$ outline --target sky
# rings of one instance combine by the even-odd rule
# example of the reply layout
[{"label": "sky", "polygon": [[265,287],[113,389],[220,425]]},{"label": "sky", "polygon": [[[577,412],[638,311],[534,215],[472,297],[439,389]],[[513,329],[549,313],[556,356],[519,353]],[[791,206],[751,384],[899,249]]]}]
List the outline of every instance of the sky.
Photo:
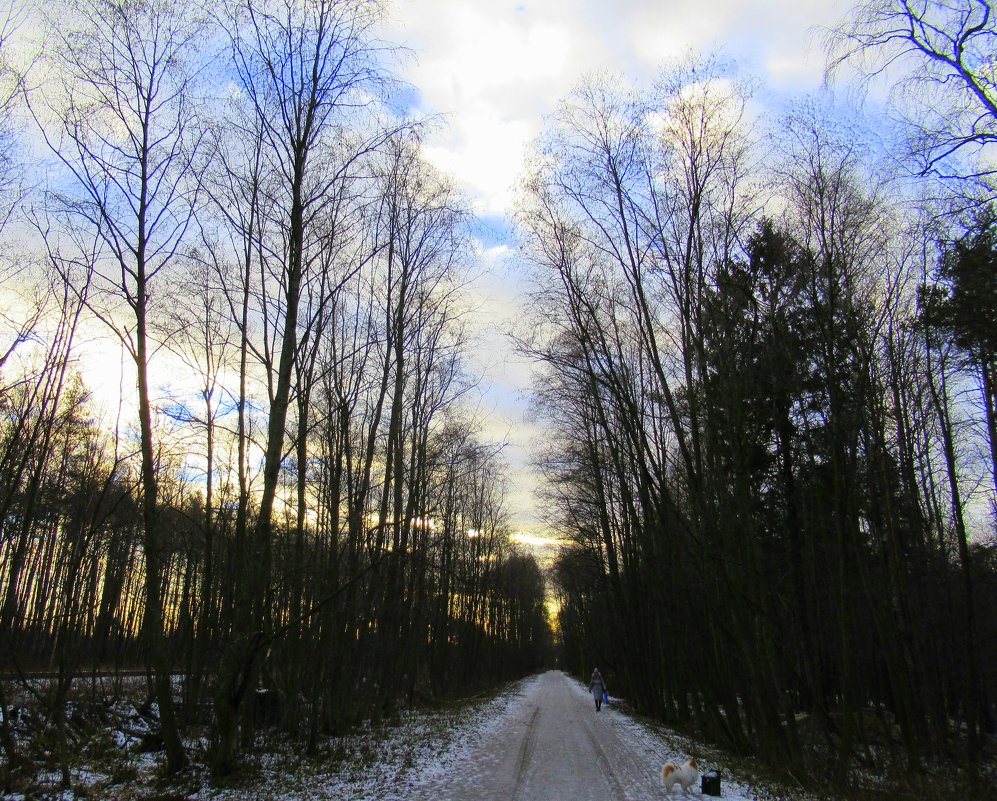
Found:
[{"label": "sky", "polygon": [[[513,530],[543,548],[549,532],[535,490],[538,480],[531,465],[545,433],[541,422],[531,418],[529,396],[533,365],[516,353],[507,334],[521,318],[528,287],[528,270],[516,247],[512,218],[517,187],[531,144],[543,131],[545,119],[585,76],[608,71],[636,88],[648,87],[662,68],[689,55],[716,55],[761,82],[758,101],[777,109],[786,99],[822,90],[824,61],[818,27],[833,25],[850,8],[848,0],[538,0],[386,0],[391,4],[382,30],[383,41],[403,48],[394,69],[409,88],[401,94],[413,118],[436,117],[422,148],[431,162],[454,178],[475,213],[476,259],[469,267],[476,345],[469,369],[478,380],[477,412],[487,441],[504,443],[503,454],[509,467],[508,509]],[[117,397],[123,385],[117,351],[96,337],[90,345],[107,368],[91,380],[107,383],[106,394]],[[165,366],[161,384],[170,384],[175,372]]]},{"label": "sky", "polygon": [[399,66],[400,77],[412,87],[408,97],[413,115],[440,115],[442,119],[424,143],[427,158],[454,177],[476,212],[479,261],[472,287],[478,310],[480,344],[474,362],[481,376],[480,409],[487,437],[506,444],[504,452],[510,468],[509,508],[514,529],[530,537],[545,537],[543,510],[532,492],[537,480],[531,469],[532,444],[543,440],[543,426],[530,419],[528,399],[532,366],[516,353],[505,334],[519,318],[527,289],[526,271],[511,232],[516,186],[531,143],[543,130],[544,120],[586,75],[606,71],[637,87],[648,86],[662,67],[687,55],[718,55],[762,82],[761,101],[777,106],[782,99],[822,90],[824,60],[817,28],[835,24],[850,5],[826,0],[542,0],[519,2],[504,0],[396,0],[383,34],[386,40],[408,49]]}]

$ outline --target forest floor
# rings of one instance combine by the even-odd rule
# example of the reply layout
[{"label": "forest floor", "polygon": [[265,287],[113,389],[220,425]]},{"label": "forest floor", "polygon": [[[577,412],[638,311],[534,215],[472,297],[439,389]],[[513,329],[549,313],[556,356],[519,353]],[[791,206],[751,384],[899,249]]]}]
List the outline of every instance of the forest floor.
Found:
[{"label": "forest floor", "polygon": [[[71,789],[59,789],[60,772],[43,771],[13,788],[0,788],[3,801],[76,801],[81,798],[120,801],[231,801],[298,800],[403,801],[647,801],[666,797],[657,774],[665,761],[682,762],[695,755],[701,771],[716,770],[721,774],[722,798],[731,801],[830,801],[799,786],[784,786],[762,776],[750,760],[730,761],[720,752],[630,714],[614,699],[598,713],[583,685],[553,670],[516,683],[495,696],[429,710],[408,711],[391,722],[326,741],[317,753],[305,756],[298,742],[271,734],[246,756],[247,768],[228,784],[213,783],[205,769],[207,741],[187,741],[195,765],[176,778],[162,779],[160,754],[141,751],[149,713],[119,700],[101,735],[88,738],[71,760]],[[675,787],[672,799],[706,798],[697,783],[687,796]],[[954,798],[978,801],[962,794]]]}]

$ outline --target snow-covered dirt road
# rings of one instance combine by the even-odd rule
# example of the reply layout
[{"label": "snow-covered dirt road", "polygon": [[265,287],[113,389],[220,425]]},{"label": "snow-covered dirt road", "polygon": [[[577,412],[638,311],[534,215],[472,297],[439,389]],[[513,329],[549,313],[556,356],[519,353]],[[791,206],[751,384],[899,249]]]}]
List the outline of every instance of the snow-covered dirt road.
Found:
[{"label": "snow-covered dirt road", "polygon": [[657,798],[665,796],[657,775],[664,758],[647,738],[636,736],[634,722],[608,705],[597,713],[592,697],[580,684],[553,670],[528,683],[518,697],[511,698],[502,720],[461,760],[449,766],[447,773],[426,797],[442,801],[592,801]]}]

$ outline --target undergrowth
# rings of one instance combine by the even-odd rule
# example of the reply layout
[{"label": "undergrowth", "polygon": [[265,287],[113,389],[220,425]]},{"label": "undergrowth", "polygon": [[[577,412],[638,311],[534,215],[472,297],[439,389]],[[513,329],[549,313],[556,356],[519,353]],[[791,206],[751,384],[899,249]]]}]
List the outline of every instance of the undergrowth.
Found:
[{"label": "undergrowth", "polygon": [[675,751],[695,755],[706,763],[724,766],[723,773],[751,787],[752,793],[761,801],[952,801],[957,798],[975,801],[997,801],[997,737],[984,738],[983,754],[975,781],[967,772],[965,763],[957,755],[965,754],[965,744],[952,748],[946,759],[938,759],[915,770],[895,758],[884,758],[877,766],[855,756],[843,783],[834,783],[828,778],[833,772],[833,754],[815,747],[807,755],[805,768],[773,767],[757,757],[735,754],[715,744],[707,743],[696,731],[680,731],[628,709],[628,713],[652,730]]}]

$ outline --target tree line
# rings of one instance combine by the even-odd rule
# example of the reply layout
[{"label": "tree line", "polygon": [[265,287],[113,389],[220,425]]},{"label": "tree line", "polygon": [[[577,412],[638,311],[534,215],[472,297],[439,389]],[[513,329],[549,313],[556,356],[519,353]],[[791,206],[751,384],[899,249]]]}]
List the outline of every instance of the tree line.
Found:
[{"label": "tree line", "polygon": [[[929,123],[949,125],[947,136],[911,115],[896,148],[877,160],[875,139],[818,97],[795,101],[778,122],[760,120],[752,108],[757,87],[715,58],[668,68],[650,89],[629,91],[614,77],[593,77],[564,100],[538,145],[521,199],[520,220],[536,281],[530,331],[520,346],[546,365],[535,393],[538,408],[556,432],[542,462],[549,505],[568,543],[552,568],[566,664],[585,677],[596,663],[641,711],[698,731],[736,753],[755,755],[795,776],[849,781],[856,767],[922,772],[953,751],[971,774],[978,771],[983,738],[997,730],[997,569],[993,537],[997,482],[997,225],[987,155],[997,117],[973,92],[994,100],[992,77],[978,57],[995,30],[988,3],[910,4],[878,2],[861,6],[829,39],[836,58],[864,55],[866,71],[915,62],[918,104],[942,96],[976,122],[976,131],[954,130],[960,118],[932,111]],[[938,40],[944,29],[959,61],[922,64],[925,30]],[[914,165],[900,174],[889,161]]]},{"label": "tree line", "polygon": [[[41,670],[55,675],[43,692],[67,784],[65,700],[80,675],[145,667],[159,712],[167,771],[176,772],[190,760],[183,735],[210,710],[210,763],[217,776],[233,772],[260,724],[260,697],[279,704],[283,726],[309,744],[409,702],[462,694],[534,670],[547,640],[543,578],[535,561],[511,545],[501,453],[482,439],[464,397],[474,385],[464,365],[470,345],[462,289],[472,255],[466,208],[452,183],[420,155],[423,126],[396,113],[386,45],[374,35],[383,8],[367,0],[290,0],[204,4],[167,0],[78,0],[12,8],[1,30],[4,347],[0,370],[0,709],[9,710],[5,681]],[[109,337],[124,356],[123,383],[135,380],[135,402],[108,421],[92,394],[104,364],[85,355],[96,339]],[[28,769],[39,755],[19,747],[6,713],[0,722],[5,774]],[[17,63],[11,43],[20,33],[45,43],[27,67]]]}]

